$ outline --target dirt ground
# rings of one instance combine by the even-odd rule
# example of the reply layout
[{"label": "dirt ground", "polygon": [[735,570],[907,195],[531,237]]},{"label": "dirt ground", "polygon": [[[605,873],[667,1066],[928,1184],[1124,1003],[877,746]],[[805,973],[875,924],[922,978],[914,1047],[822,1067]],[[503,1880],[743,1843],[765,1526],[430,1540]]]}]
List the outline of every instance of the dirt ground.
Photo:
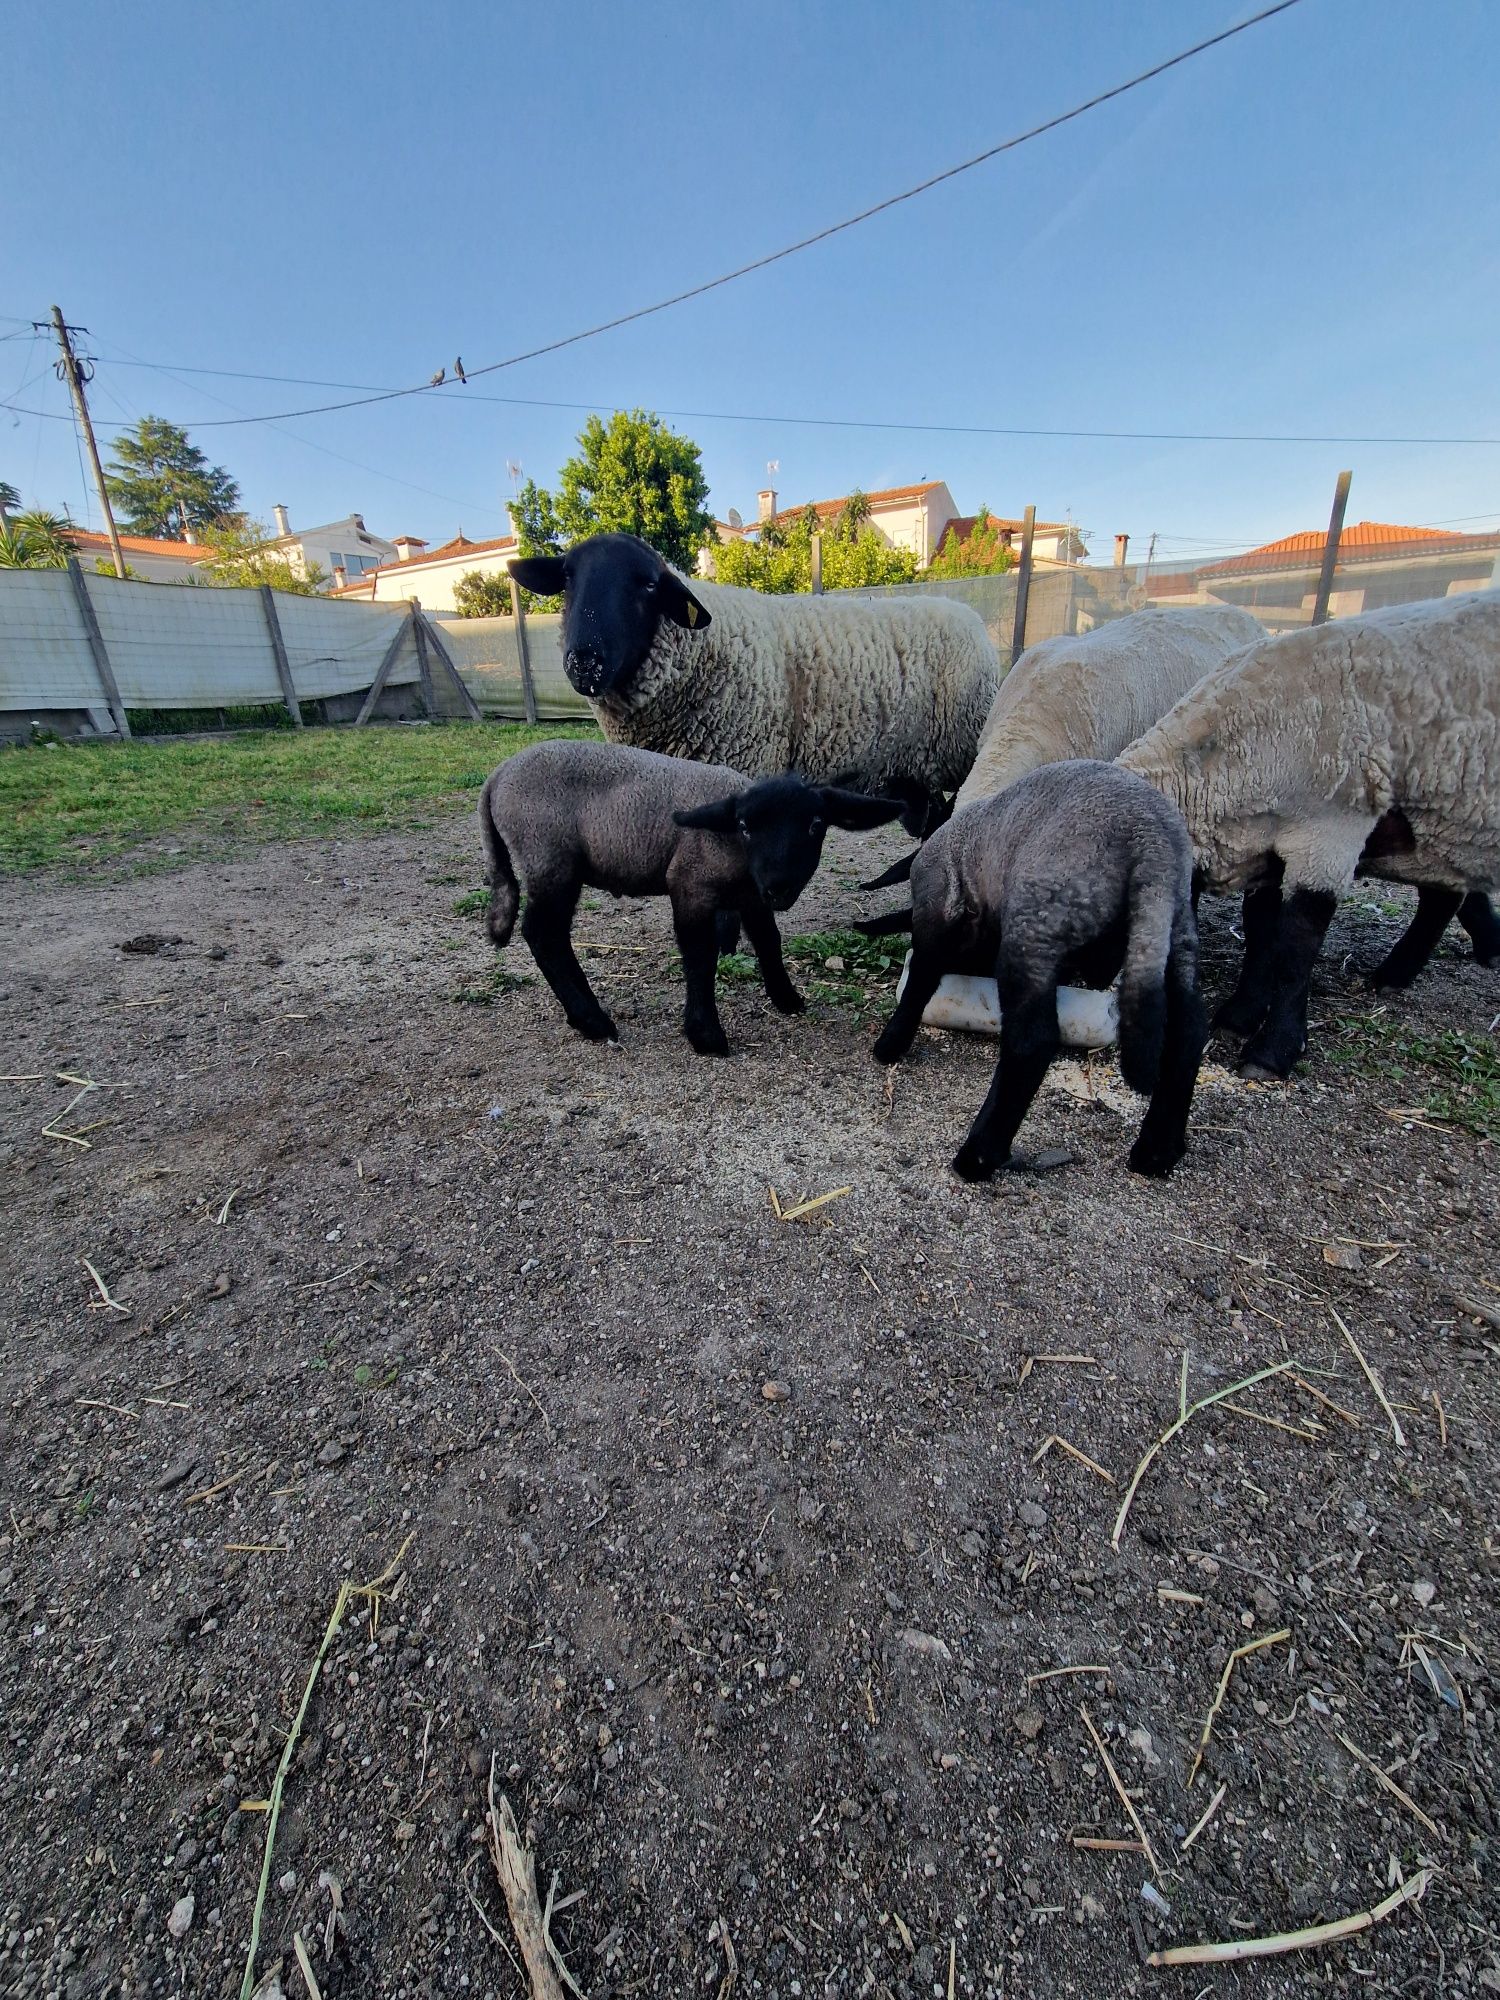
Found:
[{"label": "dirt ground", "polygon": [[[256,1968],[300,1995],[296,1933],[324,1995],[521,1995],[483,1827],[491,1758],[558,1901],[552,1933],[586,1995],[1475,1995],[1500,1991],[1496,1535],[1497,1165],[1492,1144],[1389,1113],[1411,1085],[1334,1063],[1335,1023],[1402,919],[1352,907],[1341,915],[1315,999],[1315,1050],[1291,1088],[1205,1081],[1186,1163],[1165,1186],[1134,1179],[1108,1062],[1062,1070],[1022,1137],[1072,1162],[970,1190],[946,1166],[990,1076],[992,1043],[926,1034],[892,1087],[867,1056],[878,1012],[828,1000],[785,1022],[749,983],[724,992],[731,1060],[698,1059],[683,1041],[665,906],[585,908],[577,929],[624,1040],[604,1050],[573,1037],[539,981],[466,1005],[493,959],[477,919],[452,910],[481,872],[467,816],[421,836],[285,845],[151,875],[3,883],[4,1478],[0,1542],[0,1990],[9,1995],[235,1995],[245,1966],[274,1776],[342,1581],[388,1580],[351,1603],[316,1682],[286,1778]],[[1238,1967],[1147,1968],[1146,1951],[1309,1926],[1370,1909],[1430,1865],[1428,1892],[1355,1939]],[[1485,1032],[1500,989],[1453,941],[1393,1018]],[[851,886],[901,849],[890,833],[830,843],[830,864],[782,929],[814,932],[871,906]],[[1188,1403],[1290,1362],[1190,1420],[1146,1469],[1115,1549],[1110,1534],[1134,1467]],[[1222,989],[1232,944],[1224,905],[1204,913],[1209,988]],[[1185,1777],[1232,1650],[1264,1638],[1235,1668],[1194,1783]],[[1136,1839],[1085,1717],[1095,1726],[1153,1850],[1080,1845]],[[1403,1447],[1339,1326],[1383,1384]]]}]

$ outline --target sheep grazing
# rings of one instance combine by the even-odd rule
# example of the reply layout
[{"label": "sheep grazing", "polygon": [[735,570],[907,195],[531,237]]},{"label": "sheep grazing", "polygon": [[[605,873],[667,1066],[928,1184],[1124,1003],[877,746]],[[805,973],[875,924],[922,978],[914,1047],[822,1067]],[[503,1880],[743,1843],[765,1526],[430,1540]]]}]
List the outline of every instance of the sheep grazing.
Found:
[{"label": "sheep grazing", "polygon": [[963,806],[925,842],[912,867],[912,954],[901,999],[872,1051],[879,1062],[894,1063],[907,1051],[944,974],[995,972],[1001,1003],[1000,1054],[990,1092],[952,1166],[964,1180],[984,1180],[1008,1160],[1018,1130],[1059,1047],[1058,988],[1063,981],[1103,988],[1120,974],[1120,1063],[1126,1082],[1151,1098],[1128,1164],[1140,1174],[1167,1175],[1185,1151],[1187,1119],[1207,1031],[1196,979],[1197,932],[1192,906],[1192,853],[1186,828],[1174,807],[1143,781],[1109,763],[1077,759],[1036,769],[995,797]]},{"label": "sheep grazing", "polygon": [[955,790],[967,771],[1001,675],[998,657],[977,614],[957,602],[934,598],[863,599],[852,596],[778,596],[684,579],[635,536],[607,532],[586,539],[564,554],[512,561],[509,571],[528,591],[564,597],[562,640],[567,678],[590,701],[608,739],[698,761],[721,762],[760,778],[793,770],[810,782],[844,784],[904,801],[903,823],[918,836],[943,815],[942,796]]},{"label": "sheep grazing", "polygon": [[561,741],[536,745],[515,755],[489,776],[480,798],[480,824],[491,886],[487,925],[497,948],[508,944],[524,886],[523,936],[573,1028],[592,1040],[618,1040],[616,1027],[596,998],[574,953],[570,933],[580,891],[588,885],[618,896],[670,896],[687,989],[683,1031],[697,1052],[725,1056],[729,1047],[716,1009],[714,982],[724,919],[743,921],[771,1001],[783,1013],[800,1012],[805,1004],[786,974],[774,912],[789,910],[816,871],[828,825],[864,829],[896,817],[900,804],[784,776],[754,784],[735,769],[681,760],[620,746]]},{"label": "sheep grazing", "polygon": [[1471,920],[1482,956],[1500,942],[1486,927],[1488,897],[1500,879],[1500,591],[1488,591],[1382,610],[1270,639],[1234,657],[1200,683],[1118,761],[1178,804],[1187,820],[1203,885],[1219,891],[1245,890],[1246,955],[1238,988],[1215,1023],[1247,1037],[1240,1059],[1246,1074],[1285,1077],[1304,1050],[1310,974],[1338,899],[1361,873],[1415,885],[1427,894],[1411,929],[1393,954],[1398,975],[1417,969],[1454,911]]}]

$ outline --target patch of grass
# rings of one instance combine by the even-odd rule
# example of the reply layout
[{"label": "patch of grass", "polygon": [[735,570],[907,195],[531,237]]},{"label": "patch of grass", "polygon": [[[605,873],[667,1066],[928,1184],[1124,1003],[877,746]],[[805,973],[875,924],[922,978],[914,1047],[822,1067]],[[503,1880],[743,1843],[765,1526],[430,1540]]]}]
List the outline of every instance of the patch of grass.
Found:
[{"label": "patch of grass", "polygon": [[498,957],[480,978],[467,982],[455,989],[450,997],[456,1003],[491,1007],[504,995],[535,983],[534,975],[510,971]]},{"label": "patch of grass", "polygon": [[394,1386],[399,1378],[401,1367],[401,1357],[397,1355],[383,1372],[370,1363],[362,1362],[356,1365],[353,1371],[353,1377],[356,1388],[363,1390],[383,1390]]},{"label": "patch of grass", "polygon": [[308,836],[413,829],[432,824],[434,810],[470,801],[495,765],[529,744],[558,736],[590,736],[592,729],[456,723],[445,727],[380,726],[261,731],[207,740],[21,746],[0,752],[0,871],[15,873],[58,864],[80,867],[114,859],[163,836],[181,844],[182,853],[166,857],[166,866],[251,843]]},{"label": "patch of grass", "polygon": [[466,892],[455,900],[451,906],[454,914],[462,916],[476,915],[483,912],[488,906],[490,893],[488,889],[480,887]]},{"label": "patch of grass", "polygon": [[[784,958],[809,969],[814,975],[809,982],[809,999],[861,1013],[883,1007],[893,994],[905,955],[905,941],[870,938],[851,930],[834,930],[786,938],[783,947]],[[759,982],[759,965],[751,954],[737,952],[719,959],[719,979],[732,983]],[[674,960],[674,968],[680,971],[680,960]]]},{"label": "patch of grass", "polygon": [[1492,1037],[1449,1029],[1425,1035],[1396,1020],[1380,1017],[1341,1017],[1338,1039],[1330,1044],[1330,1058],[1341,1068],[1367,1076],[1385,1087],[1408,1086],[1397,1093],[1432,1117],[1448,1122],[1481,1138],[1500,1137],[1500,1047]]}]

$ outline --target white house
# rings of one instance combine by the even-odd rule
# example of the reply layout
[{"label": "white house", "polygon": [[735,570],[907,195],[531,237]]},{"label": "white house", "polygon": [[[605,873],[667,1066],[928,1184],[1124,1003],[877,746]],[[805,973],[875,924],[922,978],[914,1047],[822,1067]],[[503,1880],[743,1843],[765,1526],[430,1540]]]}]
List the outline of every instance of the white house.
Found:
[{"label": "white house", "polygon": [[[947,523],[958,515],[953,497],[945,482],[937,481],[872,492],[864,496],[869,506],[869,522],[892,546],[911,550],[919,567],[925,567],[937,550]],[[758,493],[758,518],[745,532],[752,535],[768,521],[787,527],[802,518],[810,504],[825,527],[831,527],[846,504],[848,495],[787,508],[777,508],[778,494],[773,488]]]},{"label": "white house", "polygon": [[[1040,565],[1077,563],[1087,560],[1087,546],[1078,532],[1066,523],[1036,521],[1033,526],[1033,562]],[[1012,546],[1019,556],[1024,529],[1024,519],[1003,517],[990,514],[990,526],[999,532],[1002,543]],[[946,545],[966,542],[978,520],[977,516],[955,516],[947,525],[938,545],[938,552]]]},{"label": "white house", "polygon": [[515,535],[475,542],[460,534],[433,550],[414,538],[400,537],[394,545],[394,557],[329,592],[334,597],[370,602],[398,602],[417,598],[426,611],[448,613],[458,610],[453,590],[460,577],[473,571],[508,579],[507,562],[520,553]]},{"label": "white house", "polygon": [[[139,580],[173,583],[203,582],[199,567],[213,560],[215,552],[208,547],[191,543],[120,534],[119,539],[127,567]],[[109,538],[104,534],[71,527],[69,533],[82,568],[92,571],[101,560],[108,573],[113,574],[113,556]]]},{"label": "white house", "polygon": [[304,574],[315,565],[328,578],[324,588],[329,590],[344,582],[353,581],[397,557],[398,541],[417,549],[426,545],[407,536],[392,542],[370,534],[361,515],[354,513],[338,521],[305,530],[292,530],[286,505],[275,504],[276,535],[267,548],[288,558],[295,569]]}]

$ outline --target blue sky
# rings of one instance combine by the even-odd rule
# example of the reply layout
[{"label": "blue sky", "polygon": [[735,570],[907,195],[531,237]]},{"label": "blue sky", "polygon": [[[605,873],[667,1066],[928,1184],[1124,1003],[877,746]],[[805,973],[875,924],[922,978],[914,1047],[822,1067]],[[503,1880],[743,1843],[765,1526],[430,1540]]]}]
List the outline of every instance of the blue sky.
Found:
[{"label": "blue sky", "polygon": [[[1245,445],[990,437],[792,424],[790,418],[1080,429],[1315,432],[1500,438],[1500,118],[1500,38],[1493,0],[1312,0],[1083,119],[812,250],[685,306],[451,392],[292,422],[210,430],[204,420],[329,400],[326,391],[185,372],[177,379],[127,361],[401,387],[462,356],[471,368],[630,310],[773,249],[963,158],[1254,11],[1252,0],[1119,0],[700,4],[220,6],[74,2],[67,8],[8,8],[0,96],[10,186],[0,226],[0,398],[60,413],[67,399],[21,322],[57,303],[91,331],[97,419],[106,427],[148,411],[185,422],[262,519],[281,500],[304,525],[360,510],[377,533],[503,533],[508,459],[550,484],[586,412],[481,401],[480,396],[711,413],[671,420],[700,444],[716,510],[751,514],[770,459],[783,503],[941,476],[963,507],[1074,518],[1105,560],[1116,530],[1183,556],[1324,523],[1339,466],[1354,468],[1350,519],[1500,522],[1500,448]],[[70,425],[0,411],[0,478],[94,526]]]}]

